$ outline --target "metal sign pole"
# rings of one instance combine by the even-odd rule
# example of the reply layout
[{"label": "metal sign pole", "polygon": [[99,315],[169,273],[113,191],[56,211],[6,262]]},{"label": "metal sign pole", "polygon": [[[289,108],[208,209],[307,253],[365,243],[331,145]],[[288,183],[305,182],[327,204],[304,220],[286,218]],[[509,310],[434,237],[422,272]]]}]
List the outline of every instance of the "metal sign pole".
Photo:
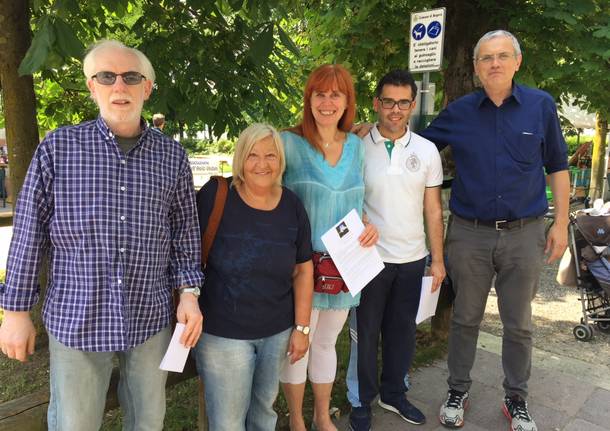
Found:
[{"label": "metal sign pole", "polygon": [[429,91],[429,78],[430,72],[423,72],[422,83],[420,91],[419,124],[419,130],[423,130],[426,126],[426,121],[425,114],[426,116],[426,111],[425,107],[427,102],[426,99],[427,94]]}]

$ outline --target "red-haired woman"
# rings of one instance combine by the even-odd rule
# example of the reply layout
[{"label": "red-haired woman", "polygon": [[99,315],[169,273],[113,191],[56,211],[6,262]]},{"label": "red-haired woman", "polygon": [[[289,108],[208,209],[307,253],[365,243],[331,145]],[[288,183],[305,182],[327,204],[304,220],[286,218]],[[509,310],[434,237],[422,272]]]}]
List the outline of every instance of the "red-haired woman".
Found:
[{"label": "red-haired woman", "polygon": [[[298,195],[307,210],[311,224],[313,249],[317,252],[326,252],[321,236],[354,208],[362,215],[364,194],[363,167],[364,150],[360,138],[349,132],[355,116],[355,92],[352,78],[348,71],[339,64],[319,66],[312,72],[305,86],[303,119],[300,124],[282,133],[286,157],[286,170],[284,176],[284,184]],[[314,396],[314,424],[319,431],[337,431],[329,416],[330,399],[337,366],[335,343],[348,315],[349,309],[358,305],[360,296],[352,297],[350,293],[342,292],[333,295],[315,292],[310,324],[301,331],[302,336],[310,336],[310,350],[302,359],[293,364],[286,361],[280,377],[290,412],[290,427],[292,431],[304,431],[305,427],[302,411],[302,406],[307,374],[312,385]],[[378,240],[376,228],[368,224],[360,237],[360,244],[365,247],[371,246]]]}]

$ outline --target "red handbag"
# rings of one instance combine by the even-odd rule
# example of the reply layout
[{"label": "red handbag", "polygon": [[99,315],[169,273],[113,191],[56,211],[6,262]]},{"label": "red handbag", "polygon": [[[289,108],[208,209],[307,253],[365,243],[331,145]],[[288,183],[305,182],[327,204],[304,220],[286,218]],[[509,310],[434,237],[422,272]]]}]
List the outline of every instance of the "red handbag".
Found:
[{"label": "red handbag", "polygon": [[327,253],[314,252],[312,258],[314,266],[314,292],[335,295],[341,292],[349,292],[349,291],[337,268],[329,254]]}]

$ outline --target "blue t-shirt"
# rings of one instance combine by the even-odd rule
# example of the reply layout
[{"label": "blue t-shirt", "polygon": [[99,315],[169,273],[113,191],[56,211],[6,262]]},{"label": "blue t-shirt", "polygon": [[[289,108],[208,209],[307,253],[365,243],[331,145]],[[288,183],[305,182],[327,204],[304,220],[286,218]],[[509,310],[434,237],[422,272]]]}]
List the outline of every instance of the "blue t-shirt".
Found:
[{"label": "blue t-shirt", "polygon": [[544,215],[548,207],[545,191],[544,167],[548,174],[567,169],[567,147],[563,138],[554,101],[548,93],[514,83],[511,95],[498,108],[482,90],[469,94],[449,104],[421,135],[435,143],[440,150],[449,144],[456,166],[456,177],[453,182],[450,203],[450,211],[464,218],[487,220],[510,220]]},{"label": "blue t-shirt", "polygon": [[[294,325],[294,300],[292,276],[295,264],[303,263],[311,259],[310,227],[306,212],[298,197],[288,189],[283,188],[281,198],[276,208],[268,211],[255,209],[247,205],[241,198],[235,188],[230,186],[222,218],[204,270],[205,280],[199,301],[204,317],[204,332],[217,336],[235,339],[254,339],[268,337],[283,331]],[[212,179],[196,194],[201,232],[205,231],[213,206],[218,182]]]},{"label": "blue t-shirt", "polygon": [[[294,191],[301,200],[308,214],[311,225],[313,250],[318,251],[327,251],[321,240],[322,235],[354,208],[362,216],[364,196],[363,165],[364,155],[364,147],[360,138],[352,134],[347,134],[341,157],[335,166],[329,165],[321,153],[313,149],[304,138],[291,132],[281,132],[286,156],[286,168],[283,180],[284,185]],[[326,309],[345,309],[358,305],[360,296],[352,297],[350,293],[341,293],[334,295],[314,293],[313,308]]]}]

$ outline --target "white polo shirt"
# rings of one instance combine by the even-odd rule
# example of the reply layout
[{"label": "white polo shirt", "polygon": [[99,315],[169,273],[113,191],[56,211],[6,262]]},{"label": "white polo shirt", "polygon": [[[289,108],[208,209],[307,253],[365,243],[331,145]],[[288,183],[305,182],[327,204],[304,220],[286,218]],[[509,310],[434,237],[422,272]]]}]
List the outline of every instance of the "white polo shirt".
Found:
[{"label": "white polo shirt", "polygon": [[384,262],[393,263],[404,263],[416,261],[428,255],[426,248],[423,211],[424,193],[426,187],[437,187],[443,183],[443,172],[439,152],[433,143],[409,130],[399,139],[394,142],[393,148],[388,144],[391,149],[391,158],[386,147],[386,140],[374,126],[363,140],[365,147],[365,165],[364,170],[365,192],[364,208],[370,220],[377,228],[379,233],[378,250]]}]

